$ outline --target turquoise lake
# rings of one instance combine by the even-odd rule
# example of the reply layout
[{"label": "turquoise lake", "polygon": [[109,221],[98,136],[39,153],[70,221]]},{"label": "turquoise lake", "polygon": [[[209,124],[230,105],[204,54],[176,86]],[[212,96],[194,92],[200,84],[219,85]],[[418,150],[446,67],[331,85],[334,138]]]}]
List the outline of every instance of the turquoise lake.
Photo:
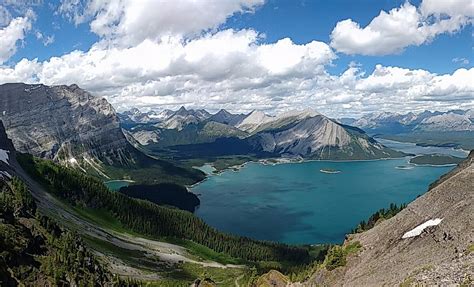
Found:
[{"label": "turquoise lake", "polygon": [[[201,204],[195,213],[209,224],[220,230],[257,239],[303,244],[328,243],[341,243],[347,233],[361,221],[366,219],[378,209],[388,207],[390,203],[408,203],[427,191],[429,184],[454,167],[412,166],[408,169],[399,169],[398,166],[407,166],[408,158],[385,160],[345,162],[316,161],[271,165],[265,165],[258,163],[249,163],[239,171],[226,171],[218,175],[211,175],[208,179],[192,188],[192,191],[200,196]],[[335,174],[321,173],[320,169],[335,169],[342,172]]]}]

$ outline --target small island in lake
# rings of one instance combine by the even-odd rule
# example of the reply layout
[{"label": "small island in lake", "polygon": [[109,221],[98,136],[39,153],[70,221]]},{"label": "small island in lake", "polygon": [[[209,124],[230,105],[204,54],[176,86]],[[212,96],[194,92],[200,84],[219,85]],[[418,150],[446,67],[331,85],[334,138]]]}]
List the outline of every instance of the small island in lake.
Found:
[{"label": "small island in lake", "polygon": [[464,159],[462,158],[449,155],[439,154],[429,154],[425,155],[422,155],[416,156],[410,159],[410,163],[412,164],[423,165],[450,165],[457,164],[463,161]]},{"label": "small island in lake", "polygon": [[395,167],[396,169],[407,170],[413,169],[415,167],[408,165],[400,165]]},{"label": "small island in lake", "polygon": [[342,172],[339,170],[328,168],[324,168],[319,170],[321,171],[319,172],[330,174],[336,174]]}]

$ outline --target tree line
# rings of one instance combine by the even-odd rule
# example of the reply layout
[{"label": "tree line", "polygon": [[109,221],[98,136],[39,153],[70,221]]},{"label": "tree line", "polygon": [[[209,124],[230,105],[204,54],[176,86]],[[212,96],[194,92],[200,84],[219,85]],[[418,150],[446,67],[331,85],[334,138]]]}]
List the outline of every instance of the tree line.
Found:
[{"label": "tree line", "polygon": [[121,193],[112,192],[99,180],[72,169],[60,166],[50,161],[34,158],[30,155],[23,154],[18,156],[18,160],[25,170],[39,182],[43,184],[50,192],[76,206],[83,206],[89,208],[105,210],[115,217],[123,226],[135,232],[157,238],[162,237],[172,237],[190,240],[219,252],[227,254],[233,257],[255,262],[264,261],[290,262],[299,264],[309,262],[311,259],[307,248],[303,247],[265,241],[260,241],[249,238],[232,235],[220,232],[189,212],[157,205],[150,202],[131,198]]}]

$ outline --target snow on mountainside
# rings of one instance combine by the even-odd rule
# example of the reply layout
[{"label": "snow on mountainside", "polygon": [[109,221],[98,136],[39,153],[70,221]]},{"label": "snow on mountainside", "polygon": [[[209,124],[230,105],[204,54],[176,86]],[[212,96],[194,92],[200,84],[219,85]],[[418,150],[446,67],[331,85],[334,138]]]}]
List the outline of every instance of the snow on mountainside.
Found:
[{"label": "snow on mountainside", "polygon": [[472,286],[474,270],[474,202],[474,151],[471,152],[467,159],[450,172],[444,175],[430,186],[429,191],[419,197],[397,214],[389,219],[379,220],[373,228],[358,234],[352,234],[346,237],[344,247],[356,243],[362,248],[352,254],[347,255],[344,265],[330,271],[323,268],[317,270],[314,275],[300,286],[433,286]]},{"label": "snow on mountainside", "polygon": [[160,112],[152,111],[146,112],[142,112],[136,108],[132,108],[131,110],[123,112],[118,114],[119,117],[122,122],[131,123],[157,123],[162,121],[168,118],[175,112],[167,109]]}]

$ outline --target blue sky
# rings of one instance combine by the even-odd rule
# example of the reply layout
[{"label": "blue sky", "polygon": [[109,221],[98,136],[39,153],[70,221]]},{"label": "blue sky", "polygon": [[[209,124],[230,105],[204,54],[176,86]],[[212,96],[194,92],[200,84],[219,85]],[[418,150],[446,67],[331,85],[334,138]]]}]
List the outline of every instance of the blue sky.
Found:
[{"label": "blue sky", "polygon": [[[340,114],[358,114],[380,109],[397,109],[395,104],[403,94],[413,94],[404,110],[420,110],[424,104],[430,109],[469,108],[473,105],[471,86],[465,80],[472,75],[473,51],[473,3],[469,0],[454,0],[451,6],[435,0],[357,0],[270,0],[142,1],[143,9],[135,9],[133,1],[125,0],[114,1],[122,11],[115,16],[114,6],[107,1],[93,0],[58,0],[52,1],[30,0],[6,1],[0,6],[10,14],[8,19],[0,19],[5,32],[14,19],[22,18],[27,20],[12,49],[5,49],[0,81],[15,79],[31,82],[43,82],[49,84],[65,84],[76,83],[99,95],[105,96],[119,109],[127,107],[134,101],[140,107],[148,109],[171,107],[183,104],[189,106],[224,105],[236,110],[249,110],[258,102],[258,108],[264,110],[285,110],[304,106],[308,100],[319,104],[317,108]],[[117,51],[117,58],[139,51],[156,65],[141,69],[134,65],[124,67],[119,80],[107,80],[114,76],[110,51]],[[197,67],[195,63],[178,61],[182,57],[187,58],[192,51],[211,65]],[[232,62],[235,57],[239,57],[249,71],[245,76]],[[224,45],[233,40],[245,47],[237,51]],[[92,67],[109,71],[95,75],[83,73]],[[204,50],[191,50],[201,45],[205,39],[214,39]],[[378,93],[373,106],[364,104],[368,97]],[[28,72],[15,68],[24,57]],[[208,97],[206,102],[198,91],[205,91]],[[416,90],[408,90],[409,85],[417,85]],[[287,55],[296,55],[294,59],[285,60]],[[256,86],[241,85],[244,80]],[[375,76],[388,73],[391,78]],[[55,40],[45,45],[47,37]],[[381,91],[384,85],[389,85],[390,89]],[[242,102],[242,95],[249,99]],[[283,105],[281,99],[288,99]],[[345,89],[335,89],[342,85]]]},{"label": "blue sky", "polygon": [[[238,14],[230,18],[222,27],[235,29],[252,28],[267,35],[263,42],[272,43],[289,36],[295,43],[302,44],[315,40],[329,42],[331,32],[337,22],[349,18],[365,26],[383,10],[388,11],[406,2],[399,0],[362,0],[358,1],[344,0],[271,0],[251,14]],[[456,58],[464,58],[473,63],[473,43],[472,26],[454,34],[448,34],[437,36],[432,42],[416,47],[409,47],[403,52],[395,55],[377,56],[368,56],[339,54],[334,66],[329,69],[333,73],[342,73],[352,60],[361,64],[368,70],[373,69],[376,64],[392,65],[414,69],[426,69],[436,73],[450,73],[459,68],[463,64],[452,61]],[[82,50],[88,50],[93,44],[99,40],[98,36],[90,31],[88,23],[75,25],[54,10],[61,2],[56,0],[36,7],[37,19],[35,23],[35,29],[46,35],[54,35],[55,39],[54,43],[46,46],[31,32],[25,39],[25,43],[11,59],[12,64],[25,57],[29,59],[37,58],[42,61],[54,56],[60,56],[77,49]],[[413,5],[418,5],[421,1],[410,1]]]}]

